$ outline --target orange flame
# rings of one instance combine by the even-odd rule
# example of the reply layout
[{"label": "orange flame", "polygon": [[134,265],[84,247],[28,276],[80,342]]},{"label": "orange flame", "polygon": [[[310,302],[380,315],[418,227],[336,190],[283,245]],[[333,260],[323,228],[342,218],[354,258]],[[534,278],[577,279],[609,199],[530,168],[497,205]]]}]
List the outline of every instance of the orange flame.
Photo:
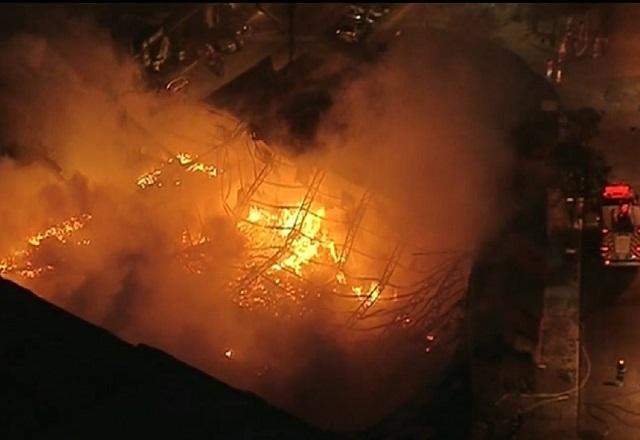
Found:
[{"label": "orange flame", "polygon": [[268,243],[272,245],[278,244],[282,246],[291,233],[294,238],[290,241],[289,250],[283,258],[272,266],[273,270],[291,269],[298,275],[302,275],[304,267],[308,265],[313,259],[324,256],[335,263],[339,261],[335,243],[324,228],[322,223],[326,213],[323,206],[304,215],[301,208],[302,203],[298,203],[295,209],[282,208],[279,215],[262,208],[251,206],[245,222],[240,222],[238,226],[240,230],[246,233],[254,244],[258,246]]},{"label": "orange flame", "polygon": [[[58,224],[51,226],[45,230],[31,236],[26,239],[26,247],[12,252],[9,256],[0,259],[0,275],[7,275],[12,273],[16,273],[24,278],[33,279],[39,276],[46,270],[53,270],[53,266],[49,265],[42,267],[34,267],[30,259],[33,254],[42,243],[50,238],[54,238],[64,245],[73,233],[85,227],[88,221],[92,218],[90,214],[83,214],[79,216],[74,216]],[[80,245],[90,245],[90,240],[84,239],[77,242]]]},{"label": "orange flame", "polygon": [[[136,185],[142,189],[154,186],[159,188],[163,186],[162,177],[165,167],[174,163],[176,163],[190,173],[202,173],[211,178],[216,177],[223,171],[214,165],[197,162],[195,157],[188,153],[179,153],[161,164],[160,167],[140,176],[136,181]],[[180,181],[175,181],[176,186],[180,186]]]},{"label": "orange flame", "polygon": [[363,287],[359,286],[353,287],[352,288],[353,293],[358,297],[366,296],[367,298],[364,304],[367,308],[372,306],[376,302],[380,295],[381,289],[377,281],[372,281],[368,290],[365,293]]}]

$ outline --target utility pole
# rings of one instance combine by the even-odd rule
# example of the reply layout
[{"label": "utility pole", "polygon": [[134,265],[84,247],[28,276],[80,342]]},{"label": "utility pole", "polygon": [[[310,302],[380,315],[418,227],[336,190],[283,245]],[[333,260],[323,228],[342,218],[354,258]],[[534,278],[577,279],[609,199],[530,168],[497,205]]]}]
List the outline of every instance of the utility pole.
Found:
[{"label": "utility pole", "polygon": [[291,3],[289,7],[289,63],[292,63],[295,53],[295,29],[294,25],[295,21],[295,13],[296,3]]}]

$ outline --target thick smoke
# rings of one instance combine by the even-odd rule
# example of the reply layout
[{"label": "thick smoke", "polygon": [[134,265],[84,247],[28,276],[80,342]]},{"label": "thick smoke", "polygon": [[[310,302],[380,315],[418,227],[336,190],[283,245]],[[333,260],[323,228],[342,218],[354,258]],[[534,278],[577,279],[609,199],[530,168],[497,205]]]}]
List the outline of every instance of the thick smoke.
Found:
[{"label": "thick smoke", "polygon": [[636,78],[640,73],[640,68],[634,59],[640,45],[640,33],[636,25],[638,18],[640,18],[640,12],[635,5],[630,5],[618,4],[616,5],[601,5],[597,12],[601,12],[603,19],[599,24],[604,36],[608,37],[609,41],[606,48],[607,52],[606,59],[602,66],[603,70],[613,76],[618,80],[622,80],[623,77],[635,76]]},{"label": "thick smoke", "polygon": [[[403,400],[428,376],[434,377],[448,355],[415,353],[416,342],[355,336],[335,328],[336,318],[320,312],[306,320],[286,321],[240,310],[225,296],[224,287],[230,278],[230,268],[242,260],[244,240],[229,217],[213,202],[208,188],[192,185],[180,192],[174,188],[141,194],[134,179],[179,151],[205,152],[218,124],[225,125],[198,103],[142,92],[134,65],[117,54],[106,33],[85,22],[62,21],[58,32],[17,34],[0,47],[2,147],[7,154],[0,162],[0,226],[5,233],[0,239],[0,252],[8,253],[32,233],[77,213],[91,212],[90,246],[69,248],[55,242],[43,244],[37,258],[50,263],[55,271],[33,281],[20,280],[48,299],[134,342],[156,345],[234,385],[251,389],[297,414],[327,426],[354,427],[373,422]],[[467,42],[405,35],[380,63],[334,96],[334,104],[320,127],[318,148],[298,158],[300,162],[320,163],[328,169],[368,188],[393,206],[388,223],[404,230],[408,240],[427,250],[463,250],[472,252],[508,213],[500,190],[509,176],[508,133],[520,116],[514,110],[526,87],[516,82],[517,68],[505,67],[514,61],[482,46],[463,51]],[[176,262],[177,244],[185,223],[198,222],[213,240],[208,252],[214,264],[207,268],[206,277],[188,277]],[[223,356],[227,349],[234,349],[232,359]]]},{"label": "thick smoke", "polygon": [[[521,116],[514,111],[522,85],[514,83],[512,61],[498,51],[478,45],[474,47],[479,53],[464,47],[467,42],[446,39],[441,36],[405,35],[406,40],[398,42],[382,61],[338,96],[335,105],[321,130],[321,141],[330,148],[325,159],[344,174],[350,175],[394,203],[397,215],[394,220],[408,228],[408,237],[420,237],[421,244],[434,250],[475,248],[508,213],[506,200],[498,195],[506,189],[502,186],[509,176],[510,153],[507,146],[510,132]],[[498,70],[498,63],[507,64]]]},{"label": "thick smoke", "polygon": [[[231,323],[233,310],[222,313],[214,303],[221,300],[215,286],[223,284],[225,264],[231,264],[239,254],[242,242],[230,223],[211,207],[193,202],[206,199],[206,189],[192,189],[184,201],[169,202],[153,192],[140,198],[135,179],[178,152],[187,151],[198,155],[211,141],[215,127],[208,112],[200,106],[142,92],[133,63],[117,56],[107,35],[87,22],[60,21],[60,32],[45,34],[19,34],[4,42],[0,61],[3,90],[2,100],[3,146],[8,155],[1,162],[3,182],[0,203],[4,214],[0,220],[3,230],[11,232],[2,236],[3,255],[20,246],[26,237],[74,215],[91,213],[91,245],[69,252],[57,242],[45,242],[35,258],[53,264],[55,276],[32,283],[39,293],[83,317],[107,327],[126,337],[173,348],[182,347],[182,353],[207,353],[201,346],[208,345],[206,332],[199,331],[214,322],[222,328]],[[211,281],[192,286],[175,270],[176,238],[180,236],[188,214],[194,215],[207,212],[203,228],[214,229],[212,237],[218,239],[212,257],[220,257],[220,264],[210,271]],[[213,347],[209,356],[220,355],[219,349]],[[166,198],[176,197],[170,191]]]}]

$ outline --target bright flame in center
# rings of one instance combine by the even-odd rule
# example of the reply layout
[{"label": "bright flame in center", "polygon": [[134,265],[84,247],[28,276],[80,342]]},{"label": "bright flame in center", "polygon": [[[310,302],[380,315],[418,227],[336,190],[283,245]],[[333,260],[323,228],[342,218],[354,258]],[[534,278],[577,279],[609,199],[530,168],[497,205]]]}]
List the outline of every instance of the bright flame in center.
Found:
[{"label": "bright flame in center", "polygon": [[287,268],[292,270],[298,275],[302,275],[304,267],[324,252],[333,263],[340,261],[335,243],[323,228],[323,223],[326,213],[325,208],[320,207],[305,214],[300,203],[298,208],[283,208],[279,210],[279,214],[272,213],[267,210],[254,206],[250,207],[246,220],[252,226],[248,228],[241,226],[249,236],[259,242],[274,241],[265,235],[274,235],[279,236],[281,242],[288,242],[288,249],[284,257],[273,265],[271,269],[280,270]]}]

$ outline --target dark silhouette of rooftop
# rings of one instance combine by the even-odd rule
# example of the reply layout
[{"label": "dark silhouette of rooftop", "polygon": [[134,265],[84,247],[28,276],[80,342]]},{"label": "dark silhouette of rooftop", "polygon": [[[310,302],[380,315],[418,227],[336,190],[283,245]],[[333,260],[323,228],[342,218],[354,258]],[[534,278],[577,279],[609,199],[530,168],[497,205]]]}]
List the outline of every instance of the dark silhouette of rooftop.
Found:
[{"label": "dark silhouette of rooftop", "polygon": [[335,435],[324,433],[273,407],[255,395],[235,389],[153,347],[128,344],[105,330],[84,321],[45,301],[26,289],[0,278],[0,387],[2,394],[0,401],[0,439],[100,438],[117,439],[141,438],[220,439],[315,439],[336,438]]}]

